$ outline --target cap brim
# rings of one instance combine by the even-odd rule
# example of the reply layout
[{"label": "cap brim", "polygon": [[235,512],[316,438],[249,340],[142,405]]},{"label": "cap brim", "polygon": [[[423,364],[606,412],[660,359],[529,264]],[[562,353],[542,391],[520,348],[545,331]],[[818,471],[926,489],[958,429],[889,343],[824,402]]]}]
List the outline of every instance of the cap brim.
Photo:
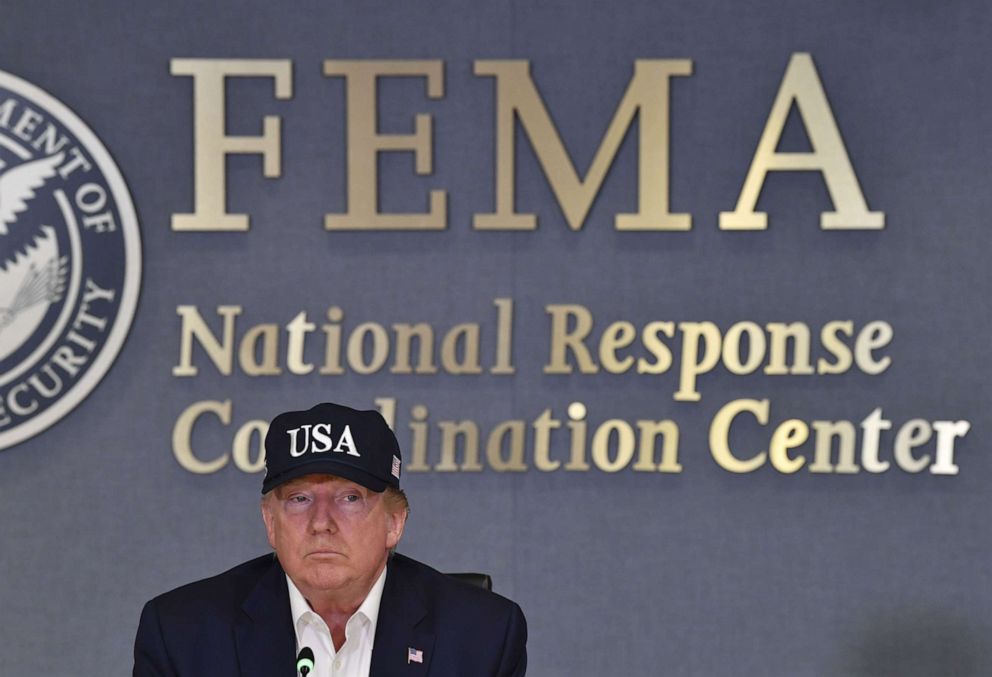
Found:
[{"label": "cap brim", "polygon": [[262,486],[262,493],[264,494],[284,483],[297,478],[312,474],[325,474],[332,475],[353,481],[374,492],[381,493],[387,488],[389,484],[365,471],[348,464],[338,462],[332,459],[316,459],[309,462],[296,464],[291,468],[273,477],[266,477]]}]

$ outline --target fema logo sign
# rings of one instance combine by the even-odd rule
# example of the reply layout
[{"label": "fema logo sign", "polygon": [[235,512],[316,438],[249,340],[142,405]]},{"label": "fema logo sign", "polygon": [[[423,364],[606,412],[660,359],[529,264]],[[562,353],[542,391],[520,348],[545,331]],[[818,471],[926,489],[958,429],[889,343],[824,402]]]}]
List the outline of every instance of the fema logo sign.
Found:
[{"label": "fema logo sign", "polygon": [[39,88],[0,70],[0,450],[46,430],[81,402],[99,383],[120,350],[132,320],[140,288],[140,238],[135,211],[122,176],[101,142],[71,110]]}]

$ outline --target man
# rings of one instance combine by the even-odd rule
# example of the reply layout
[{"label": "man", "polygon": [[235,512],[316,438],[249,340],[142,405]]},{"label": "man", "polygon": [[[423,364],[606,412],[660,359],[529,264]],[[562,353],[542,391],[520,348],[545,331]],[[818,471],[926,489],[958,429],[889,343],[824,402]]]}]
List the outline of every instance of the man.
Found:
[{"label": "man", "polygon": [[135,643],[134,676],[290,677],[297,674],[298,656],[313,654],[313,668],[305,658],[300,664],[310,669],[310,677],[396,676],[473,677],[524,675],[526,667],[526,623],[519,606],[505,598],[462,583],[392,551],[401,538],[408,512],[407,499],[399,487],[401,456],[395,436],[377,411],[360,411],[334,404],[320,404],[307,411],[282,413],[273,420],[265,439],[266,463],[261,510],[268,538],[275,552],[240,565],[216,577],[189,584],[153,599],[143,609]]}]

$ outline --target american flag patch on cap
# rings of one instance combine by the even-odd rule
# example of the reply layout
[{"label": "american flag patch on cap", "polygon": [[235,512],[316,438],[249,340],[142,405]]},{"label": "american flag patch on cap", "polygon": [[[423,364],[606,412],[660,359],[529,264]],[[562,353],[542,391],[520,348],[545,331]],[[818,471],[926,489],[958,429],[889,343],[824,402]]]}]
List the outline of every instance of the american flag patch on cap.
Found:
[{"label": "american flag patch on cap", "polygon": [[400,470],[401,462],[400,458],[394,455],[392,463],[392,469],[391,471],[392,475],[398,479],[400,478]]}]

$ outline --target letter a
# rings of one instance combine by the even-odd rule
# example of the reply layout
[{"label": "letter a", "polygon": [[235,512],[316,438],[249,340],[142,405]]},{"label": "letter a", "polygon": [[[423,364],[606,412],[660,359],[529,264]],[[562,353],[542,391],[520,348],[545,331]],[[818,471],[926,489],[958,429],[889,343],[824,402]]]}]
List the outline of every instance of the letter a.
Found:
[{"label": "letter a", "polygon": [[360,456],[358,452],[350,430],[350,426],[346,425],[337,445],[334,450],[336,452],[346,451],[349,455]]},{"label": "letter a", "polygon": [[[821,229],[883,229],[885,213],[869,211],[811,57],[805,53],[795,53],[791,58],[745,181],[734,212],[722,212],[719,217],[719,227],[724,230],[763,230],[767,228],[767,213],[754,211],[768,171],[821,171],[836,212],[822,212],[820,221]],[[776,152],[793,100],[797,106],[813,152],[795,153]]]}]

